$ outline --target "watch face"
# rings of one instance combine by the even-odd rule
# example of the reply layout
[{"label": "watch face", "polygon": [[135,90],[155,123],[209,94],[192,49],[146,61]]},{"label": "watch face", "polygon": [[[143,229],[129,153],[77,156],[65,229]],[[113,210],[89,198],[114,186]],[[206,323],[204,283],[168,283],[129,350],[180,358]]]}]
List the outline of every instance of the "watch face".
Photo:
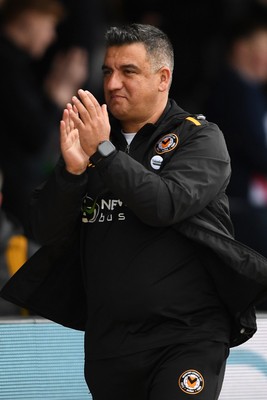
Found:
[{"label": "watch face", "polygon": [[100,143],[98,147],[98,150],[102,157],[106,157],[115,151],[115,146],[109,141],[105,141],[101,143]]}]

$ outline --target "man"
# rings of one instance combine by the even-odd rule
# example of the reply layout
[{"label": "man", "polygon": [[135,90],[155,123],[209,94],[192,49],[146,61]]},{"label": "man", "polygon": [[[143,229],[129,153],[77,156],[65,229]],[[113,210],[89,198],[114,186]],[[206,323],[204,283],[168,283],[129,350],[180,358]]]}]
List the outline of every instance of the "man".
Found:
[{"label": "man", "polygon": [[106,34],[107,45],[103,67],[106,104],[101,106],[91,93],[80,90],[64,110],[60,131],[62,157],[50,179],[35,192],[31,209],[32,227],[36,237],[44,246],[16,275],[2,291],[2,296],[19,304],[29,306],[40,314],[69,327],[85,330],[85,377],[94,400],[141,400],[186,399],[191,394],[202,400],[217,400],[221,389],[229,346],[235,346],[250,338],[257,331],[253,305],[266,291],[267,282],[266,259],[234,241],[225,192],[230,176],[230,161],[222,134],[217,126],[204,120],[202,115],[193,116],[183,110],[168,96],[173,71],[173,49],[165,34],[153,26],[135,24],[121,28],[111,27]]}]

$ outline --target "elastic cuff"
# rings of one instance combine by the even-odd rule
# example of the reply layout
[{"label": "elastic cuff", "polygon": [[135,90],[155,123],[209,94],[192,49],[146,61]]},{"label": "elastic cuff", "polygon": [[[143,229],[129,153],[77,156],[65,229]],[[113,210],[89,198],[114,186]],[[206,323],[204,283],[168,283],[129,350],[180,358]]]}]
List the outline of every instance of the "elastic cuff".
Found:
[{"label": "elastic cuff", "polygon": [[87,179],[87,175],[86,170],[81,174],[80,175],[76,175],[71,173],[66,170],[65,165],[61,170],[61,175],[63,179],[69,182],[77,183],[78,182],[82,183],[86,181]]},{"label": "elastic cuff", "polygon": [[118,153],[118,150],[117,150],[113,152],[113,153],[106,157],[104,157],[96,163],[96,165],[89,163],[88,166],[90,168],[92,168],[101,169],[99,170],[103,169],[109,165],[110,163],[115,157]]}]

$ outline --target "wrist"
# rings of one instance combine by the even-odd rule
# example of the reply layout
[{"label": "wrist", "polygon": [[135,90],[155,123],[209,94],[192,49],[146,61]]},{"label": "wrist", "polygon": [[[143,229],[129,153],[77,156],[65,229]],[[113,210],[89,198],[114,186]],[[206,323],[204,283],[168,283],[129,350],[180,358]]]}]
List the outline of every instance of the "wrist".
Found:
[{"label": "wrist", "polygon": [[103,159],[108,157],[116,152],[116,148],[109,140],[105,140],[101,142],[100,142],[95,153],[94,153],[90,156],[89,161],[92,165],[95,165]]},{"label": "wrist", "polygon": [[65,168],[67,172],[73,175],[81,175],[86,171],[87,167],[87,166],[84,168],[79,169],[75,168],[73,168],[66,166]]}]

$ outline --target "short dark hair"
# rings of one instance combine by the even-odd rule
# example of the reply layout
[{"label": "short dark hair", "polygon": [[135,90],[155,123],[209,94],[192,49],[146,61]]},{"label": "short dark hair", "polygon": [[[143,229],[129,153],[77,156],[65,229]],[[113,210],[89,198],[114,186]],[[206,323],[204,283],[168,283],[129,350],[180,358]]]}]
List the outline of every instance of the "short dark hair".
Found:
[{"label": "short dark hair", "polygon": [[167,35],[158,28],[151,25],[134,23],[129,25],[125,25],[121,27],[113,26],[108,29],[105,35],[106,43],[106,47],[117,46],[121,46],[125,44],[143,43],[147,52],[150,57],[152,66],[155,70],[160,68],[163,66],[167,66],[173,73],[174,63],[174,54],[173,47]]}]

